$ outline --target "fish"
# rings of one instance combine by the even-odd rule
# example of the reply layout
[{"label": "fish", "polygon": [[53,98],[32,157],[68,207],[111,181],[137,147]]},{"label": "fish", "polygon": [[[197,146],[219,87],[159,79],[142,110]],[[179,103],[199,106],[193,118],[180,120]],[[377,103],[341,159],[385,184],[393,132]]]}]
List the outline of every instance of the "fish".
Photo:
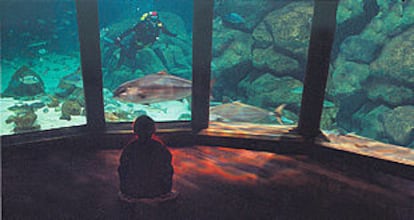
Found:
[{"label": "fish", "polygon": [[67,84],[72,85],[78,88],[83,88],[83,83],[82,79],[81,70],[79,66],[73,73],[72,73],[65,76],[61,79],[61,83],[63,83]]},{"label": "fish", "polygon": [[225,14],[227,15],[222,16],[223,21],[228,23],[235,24],[239,25],[242,24],[246,23],[245,19],[240,15],[236,13],[232,12],[234,13]]},{"label": "fish", "polygon": [[301,86],[293,88],[290,92],[293,94],[302,94],[303,92],[303,86]]},{"label": "fish", "polygon": [[222,24],[230,28],[238,29],[242,31],[248,31],[249,28],[248,28],[246,24],[246,20],[240,15],[236,13],[233,12],[225,15],[221,17],[222,19]]},{"label": "fish", "polygon": [[27,75],[19,77],[19,81],[24,84],[29,85],[36,84],[40,82],[40,80],[37,76],[33,75]]},{"label": "fish", "polygon": [[160,72],[152,74],[147,75],[143,77],[123,83],[117,88],[113,92],[113,97],[116,99],[127,102],[131,102],[141,104],[149,104],[167,101],[178,100],[183,99],[191,95],[192,81],[172,75],[164,71],[160,71]]},{"label": "fish", "polygon": [[218,105],[210,108],[210,120],[216,121],[247,122],[259,122],[265,120],[270,116],[275,117],[279,124],[283,124],[282,116],[282,112],[286,104],[283,104],[277,107],[274,112],[270,112],[264,109],[254,106],[243,103],[239,101],[235,101],[235,102]]}]

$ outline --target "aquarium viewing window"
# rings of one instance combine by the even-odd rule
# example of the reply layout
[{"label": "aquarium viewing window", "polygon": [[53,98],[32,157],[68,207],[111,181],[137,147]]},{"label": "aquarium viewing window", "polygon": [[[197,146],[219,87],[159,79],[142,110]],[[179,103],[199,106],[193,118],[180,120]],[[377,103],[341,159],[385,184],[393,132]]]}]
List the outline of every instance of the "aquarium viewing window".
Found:
[{"label": "aquarium viewing window", "polygon": [[2,1],[0,11],[2,23],[1,32],[1,73],[0,122],[0,135],[7,135],[48,130],[59,128],[86,125],[86,114],[82,75],[80,66],[78,32],[75,5],[75,1],[65,0],[54,3],[50,1],[24,0],[26,1]]},{"label": "aquarium viewing window", "polygon": [[210,113],[210,120],[224,122],[246,122],[251,123],[289,125],[297,124],[299,117],[299,113],[303,88],[303,81],[306,68],[307,56],[314,5],[312,1],[298,1],[285,0],[281,1],[267,1],[265,5],[254,1],[249,2],[241,1],[215,1],[213,22],[212,73],[213,86]]},{"label": "aquarium viewing window", "polygon": [[[271,146],[285,141],[301,147],[303,152],[315,143],[335,149],[331,154],[344,151],[371,156],[369,150],[382,149],[379,159],[397,161],[403,155],[413,155],[412,151],[388,143],[411,147],[413,143],[413,78],[411,60],[413,37],[412,10],[413,2],[376,3],[376,1],[360,1],[364,4],[354,4],[349,1],[267,1],[251,10],[248,1],[224,1],[202,0],[188,1],[191,10],[180,10],[162,1],[158,3],[159,9],[145,3],[142,7],[118,5],[114,6],[110,0],[76,0],[76,12],[73,1],[60,1],[55,20],[35,18],[40,15],[30,10],[28,23],[49,27],[42,34],[12,23],[8,19],[2,33],[2,89],[1,110],[11,115],[6,117],[2,114],[2,127],[9,126],[1,137],[8,137],[9,143],[28,135],[28,141],[46,134],[44,130],[56,130],[57,137],[69,134],[98,135],[102,138],[108,135],[129,134],[131,121],[138,115],[148,114],[174,134],[181,129],[200,139],[220,136],[233,138],[270,141]],[[163,22],[158,27],[167,27],[169,31],[160,33],[158,41],[143,45],[128,45],[130,38],[138,38],[124,33],[132,26],[147,19]],[[15,72],[25,65],[22,71],[30,73],[18,76],[15,84],[34,85],[42,80],[45,84],[43,93],[7,97],[6,88]],[[32,122],[24,135],[13,128],[21,125],[19,120]],[[63,105],[68,102],[77,103],[69,106],[77,113],[64,114]],[[156,80],[178,77],[171,88],[171,80],[153,86]],[[41,115],[49,115],[53,126],[48,127],[43,123]],[[137,84],[123,84],[129,80],[155,77]],[[109,19],[110,9],[124,13],[120,16]],[[124,54],[128,47],[140,47],[136,53]],[[172,89],[161,95],[157,91],[167,88]],[[131,91],[136,97],[121,96]],[[369,137],[382,142],[365,139],[358,135]],[[351,139],[359,143],[343,144]],[[18,10],[19,3],[9,3]],[[50,28],[55,21],[57,30]],[[150,85],[146,90],[136,88]],[[78,59],[80,49],[81,68]],[[57,128],[69,127],[63,131]],[[404,163],[413,164],[410,159]]]},{"label": "aquarium viewing window", "polygon": [[414,15],[411,10],[414,6],[414,1],[361,1],[357,4],[353,1],[342,0],[339,4],[337,15],[337,24],[334,42],[330,60],[329,80],[327,85],[326,96],[327,103],[324,109],[321,124],[322,129],[340,132],[353,132],[359,135],[387,143],[413,148],[414,144],[414,71],[413,67],[414,59]]},{"label": "aquarium viewing window", "polygon": [[[192,13],[193,7],[191,1],[182,1],[172,5],[164,1],[148,3],[138,2],[124,2],[101,0],[97,2],[99,7],[100,33],[103,82],[104,112],[106,122],[130,122],[140,115],[148,115],[158,122],[173,121],[191,121],[192,53]],[[115,15],[113,11],[120,11]]]}]

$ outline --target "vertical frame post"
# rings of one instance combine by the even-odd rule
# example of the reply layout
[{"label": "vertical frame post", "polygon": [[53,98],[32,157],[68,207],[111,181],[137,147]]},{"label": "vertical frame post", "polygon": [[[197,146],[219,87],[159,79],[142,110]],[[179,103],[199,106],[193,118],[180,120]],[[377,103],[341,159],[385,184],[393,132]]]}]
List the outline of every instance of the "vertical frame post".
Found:
[{"label": "vertical frame post", "polygon": [[338,2],[340,0],[315,0],[313,21],[312,22],[311,36],[308,51],[308,58],[301,104],[300,117],[297,130],[300,134],[306,137],[314,137],[320,134],[320,122],[323,106],[324,97],[325,93],[325,89],[329,71],[329,67],[330,55],[336,27],[336,14]]},{"label": "vertical frame post", "polygon": [[213,10],[214,0],[194,0],[193,35],[193,47],[192,64],[193,68],[192,93],[192,130],[195,132],[208,127],[209,117],[209,107],[210,85],[212,52],[212,28]]},{"label": "vertical frame post", "polygon": [[97,0],[76,0],[76,5],[78,25],[80,46],[80,52],[82,72],[84,86],[84,90],[86,106],[87,126],[91,131],[96,132],[103,131],[105,127],[104,110],[102,89],[103,85],[102,79],[101,64],[100,39],[99,32],[98,11]]}]

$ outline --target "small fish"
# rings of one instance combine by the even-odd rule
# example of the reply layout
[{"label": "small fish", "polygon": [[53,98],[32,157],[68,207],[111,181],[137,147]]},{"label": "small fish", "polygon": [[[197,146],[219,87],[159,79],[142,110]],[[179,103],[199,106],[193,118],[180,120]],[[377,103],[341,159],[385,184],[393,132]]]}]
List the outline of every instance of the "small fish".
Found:
[{"label": "small fish", "polygon": [[47,44],[47,41],[41,41],[39,42],[35,42],[28,45],[27,46],[28,48],[35,47],[43,46]]},{"label": "small fish", "polygon": [[167,73],[162,71],[155,74],[151,74],[131,81],[126,82],[120,85],[113,93],[113,97],[120,100],[128,102],[132,102],[142,104],[148,104],[167,101],[182,99],[191,95],[191,90],[192,84],[190,80],[184,79]]},{"label": "small fish", "polygon": [[333,102],[326,100],[324,100],[323,103],[323,107],[327,108],[331,108],[336,106],[335,105]]},{"label": "small fish", "polygon": [[240,15],[236,13],[231,13],[227,14],[223,16],[222,17],[223,21],[227,23],[236,24],[238,25],[246,23],[245,19]]},{"label": "small fish", "polygon": [[72,73],[65,76],[61,79],[61,81],[67,84],[73,85],[74,86],[78,88],[83,88],[83,83],[81,73],[81,71],[80,66],[79,68],[75,70],[76,71]]},{"label": "small fish", "polygon": [[264,109],[254,106],[246,104],[236,101],[237,102],[228,103],[216,106],[210,108],[210,120],[222,121],[243,122],[259,122],[264,120],[270,116],[275,117],[279,124],[283,124],[282,115],[283,108],[287,105],[283,104],[275,109],[275,112],[270,112]]},{"label": "small fish", "polygon": [[230,13],[221,17],[223,25],[228,26],[226,27],[237,29],[243,31],[248,31],[248,28],[246,24],[246,20],[240,15],[236,13]]},{"label": "small fish", "polygon": [[34,109],[39,109],[45,107],[43,106],[47,106],[42,102],[34,102],[36,103],[31,103],[29,106]]},{"label": "small fish", "polygon": [[29,85],[36,84],[40,82],[39,78],[33,75],[25,75],[27,76],[23,76],[19,78],[19,81],[24,84]]},{"label": "small fish", "polygon": [[290,92],[293,94],[302,94],[303,92],[303,88],[304,87],[301,86],[293,88]]}]

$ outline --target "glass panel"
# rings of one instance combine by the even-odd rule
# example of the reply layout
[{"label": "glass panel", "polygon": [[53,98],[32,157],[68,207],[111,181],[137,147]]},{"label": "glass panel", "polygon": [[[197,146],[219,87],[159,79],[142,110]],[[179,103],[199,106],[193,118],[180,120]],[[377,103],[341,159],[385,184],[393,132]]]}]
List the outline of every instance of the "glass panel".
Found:
[{"label": "glass panel", "polygon": [[330,101],[324,110],[321,125],[323,129],[341,133],[353,132],[360,135],[384,142],[405,146],[414,147],[414,27],[414,1],[390,0],[392,1],[342,0],[339,5],[337,15],[337,28],[333,50],[331,56],[330,78],[328,82],[326,98]]},{"label": "glass panel", "polygon": [[140,115],[148,115],[156,121],[166,121],[191,120],[191,103],[190,99],[191,93],[192,65],[192,44],[191,35],[193,5],[191,0],[129,1],[98,0],[99,8],[101,43],[104,93],[105,118],[107,122],[131,121]]},{"label": "glass panel", "polygon": [[3,0],[1,2],[0,13],[2,17],[1,42],[1,83],[0,114],[1,120],[0,131],[1,135],[73,126],[86,124],[82,78],[80,68],[80,61],[78,35],[75,6],[74,1],[70,0]]},{"label": "glass panel", "polygon": [[243,122],[273,124],[297,124],[303,87],[303,80],[306,67],[308,46],[313,12],[313,1],[284,1],[262,0],[256,1],[240,0],[220,1],[216,0],[214,10],[215,14],[213,22],[213,58],[212,62],[213,100],[210,104],[210,121]]}]

